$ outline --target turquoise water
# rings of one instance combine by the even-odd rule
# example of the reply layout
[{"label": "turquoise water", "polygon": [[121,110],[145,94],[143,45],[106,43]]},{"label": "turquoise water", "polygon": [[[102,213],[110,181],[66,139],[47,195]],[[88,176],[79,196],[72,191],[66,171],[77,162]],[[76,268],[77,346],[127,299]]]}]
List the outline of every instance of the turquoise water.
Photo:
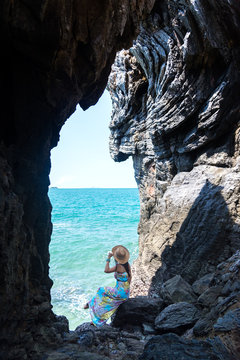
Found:
[{"label": "turquoise water", "polygon": [[49,195],[53,208],[52,214],[53,230],[52,239],[50,245],[50,276],[54,283],[51,292],[53,311],[59,315],[64,315],[69,319],[70,329],[74,329],[83,322],[90,321],[89,310],[83,310],[83,306],[95,293],[99,286],[114,286],[115,282],[113,274],[104,274],[105,261],[107,253],[113,246],[121,244],[127,247],[131,253],[130,264],[137,256],[138,246],[137,227],[139,220],[139,198],[137,189],[64,189],[50,188]]}]

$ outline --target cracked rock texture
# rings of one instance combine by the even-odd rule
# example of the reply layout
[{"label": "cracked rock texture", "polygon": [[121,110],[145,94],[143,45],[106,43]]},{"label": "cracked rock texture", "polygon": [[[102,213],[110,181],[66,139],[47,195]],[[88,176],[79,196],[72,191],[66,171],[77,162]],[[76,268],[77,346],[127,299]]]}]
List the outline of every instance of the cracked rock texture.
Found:
[{"label": "cracked rock texture", "polygon": [[51,219],[51,205],[47,195],[49,182],[50,160],[50,149],[57,145],[61,127],[65,121],[74,111],[78,102],[84,110],[96,103],[106,86],[109,73],[117,51],[131,45],[139,30],[139,23],[151,10],[154,0],[120,1],[50,0],[15,0],[11,1],[1,0],[0,25],[1,53],[1,83],[0,176],[0,320],[0,358],[9,359],[8,351],[10,347],[13,359],[35,358],[45,342],[53,343],[61,340],[61,327],[51,310],[50,297],[50,290],[52,283],[48,275],[49,252],[48,247],[52,230]]},{"label": "cracked rock texture", "polygon": [[119,52],[113,66],[108,85],[113,105],[111,125],[110,149],[112,157],[115,161],[123,161],[132,155],[136,179],[140,193],[141,213],[139,228],[139,255],[133,270],[132,295],[160,295],[161,283],[179,274],[190,285],[207,274],[213,273],[219,263],[232,255],[240,247],[240,210],[239,199],[240,181],[239,124],[240,104],[239,100],[240,86],[239,60],[240,50],[240,6],[236,2],[223,0],[189,1],[156,1],[150,17],[143,24],[139,36],[130,49]]}]

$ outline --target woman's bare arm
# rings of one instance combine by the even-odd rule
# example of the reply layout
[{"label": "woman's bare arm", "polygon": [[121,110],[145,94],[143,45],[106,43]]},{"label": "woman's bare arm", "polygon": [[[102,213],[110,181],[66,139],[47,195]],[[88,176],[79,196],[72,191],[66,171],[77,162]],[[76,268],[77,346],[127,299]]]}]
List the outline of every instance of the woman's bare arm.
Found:
[{"label": "woman's bare arm", "polygon": [[107,260],[104,271],[106,273],[111,273],[116,271],[116,264],[115,266],[110,268],[109,266],[109,262]]}]

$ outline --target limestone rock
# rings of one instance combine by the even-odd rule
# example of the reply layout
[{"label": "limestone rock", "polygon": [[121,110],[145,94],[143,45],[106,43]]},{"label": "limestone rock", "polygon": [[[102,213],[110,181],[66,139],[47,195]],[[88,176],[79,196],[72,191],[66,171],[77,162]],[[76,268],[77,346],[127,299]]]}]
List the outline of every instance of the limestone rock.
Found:
[{"label": "limestone rock", "polygon": [[175,304],[170,305],[163,310],[155,319],[155,326],[159,331],[166,332],[171,332],[182,333],[188,328],[192,327],[200,317],[200,313],[198,309],[194,305],[184,302],[180,302]]},{"label": "limestone rock", "polygon": [[138,37],[131,49],[119,53],[113,66],[108,85],[113,104],[110,144],[111,155],[115,161],[123,161],[132,155],[141,204],[141,215],[139,227],[139,257],[135,265],[136,270],[132,284],[132,297],[141,293],[159,294],[162,283],[176,275],[180,275],[191,284],[208,273],[214,272],[218,263],[228,258],[240,247],[239,196],[239,171],[240,167],[239,136],[239,120],[238,115],[240,107],[236,94],[240,91],[239,63],[234,59],[240,55],[240,45],[236,39],[240,38],[240,32],[238,11],[231,2],[206,0],[205,2],[157,1],[150,17],[143,25]]}]

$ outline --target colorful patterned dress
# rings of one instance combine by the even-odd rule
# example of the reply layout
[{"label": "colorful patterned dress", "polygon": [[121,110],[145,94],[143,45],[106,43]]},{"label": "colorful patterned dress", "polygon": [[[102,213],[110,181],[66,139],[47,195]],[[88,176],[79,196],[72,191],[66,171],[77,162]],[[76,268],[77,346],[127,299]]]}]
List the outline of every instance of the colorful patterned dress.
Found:
[{"label": "colorful patterned dress", "polygon": [[121,273],[115,272],[114,275],[117,281],[115,287],[100,287],[97,292],[95,296],[89,301],[89,308],[92,321],[96,326],[100,326],[104,325],[117,309],[121,303],[125,302],[129,298],[130,286],[128,280],[128,276],[127,272]]}]

